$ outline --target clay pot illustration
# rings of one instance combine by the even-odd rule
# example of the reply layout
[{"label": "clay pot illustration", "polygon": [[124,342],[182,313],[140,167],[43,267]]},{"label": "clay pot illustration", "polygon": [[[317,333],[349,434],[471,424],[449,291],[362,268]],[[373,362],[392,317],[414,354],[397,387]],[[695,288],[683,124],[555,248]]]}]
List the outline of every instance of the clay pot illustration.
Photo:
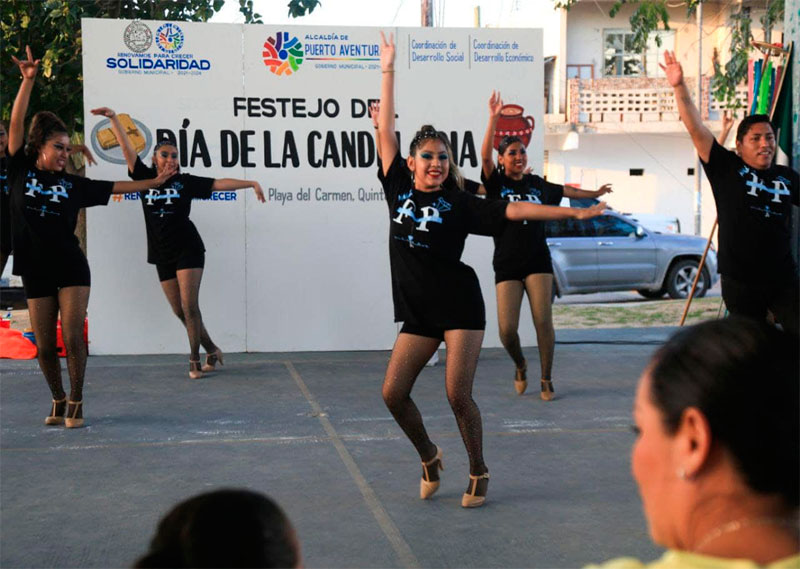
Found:
[{"label": "clay pot illustration", "polygon": [[497,149],[501,140],[506,136],[517,136],[521,139],[524,146],[527,147],[531,139],[532,133],[534,129],[534,119],[530,116],[523,116],[524,110],[522,106],[514,104],[506,104],[501,109],[495,132],[493,143],[494,148]]}]

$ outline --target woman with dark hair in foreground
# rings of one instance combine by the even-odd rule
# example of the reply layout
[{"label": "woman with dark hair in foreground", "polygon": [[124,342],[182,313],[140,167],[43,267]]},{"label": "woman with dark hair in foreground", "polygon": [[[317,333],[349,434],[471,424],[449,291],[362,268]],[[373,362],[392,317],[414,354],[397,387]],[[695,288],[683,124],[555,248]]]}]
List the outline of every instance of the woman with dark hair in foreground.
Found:
[{"label": "woman with dark hair in foreground", "polygon": [[685,568],[734,568],[767,567],[775,569],[800,566],[800,535],[798,531],[798,493],[800,489],[799,391],[797,338],[761,322],[740,317],[708,322],[678,332],[656,353],[639,381],[634,408],[636,441],[632,450],[632,470],[639,489],[652,540],[670,550],[661,558],[647,565],[626,557],[601,565],[605,569],[644,567],[656,569]]}]

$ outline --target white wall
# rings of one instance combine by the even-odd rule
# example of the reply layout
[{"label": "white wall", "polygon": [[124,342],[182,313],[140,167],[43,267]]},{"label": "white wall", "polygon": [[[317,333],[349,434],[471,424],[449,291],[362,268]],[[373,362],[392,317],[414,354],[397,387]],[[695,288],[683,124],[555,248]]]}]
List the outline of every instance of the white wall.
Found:
[{"label": "white wall", "polygon": [[[607,29],[630,29],[629,18],[636,6],[624,4],[615,17],[611,18],[608,14],[613,2],[578,2],[569,10],[567,32],[567,64],[594,64],[595,78],[603,77],[603,31]],[[685,6],[669,10],[670,28],[676,32],[675,47],[676,55],[684,65],[686,76],[696,76],[697,62],[697,31],[694,15],[687,18]],[[724,4],[704,3],[703,75],[712,71],[711,50],[714,45],[719,45],[728,31],[725,27],[727,15]]]},{"label": "white wall", "polygon": [[[384,200],[360,201],[359,189],[381,193],[374,161],[363,166],[312,167],[311,151],[321,160],[328,132],[338,141],[342,132],[363,132],[370,142],[374,133],[369,118],[351,113],[351,101],[379,97],[380,73],[377,59],[338,58],[313,60],[309,54],[293,75],[274,75],[263,62],[264,41],[282,31],[311,45],[377,46],[377,28],[307,27],[180,23],[185,44],[177,53],[195,61],[208,61],[210,68],[199,73],[124,73],[108,67],[107,60],[177,59],[150,46],[145,56],[131,54],[123,39],[128,21],[83,20],[86,138],[93,145],[95,129],[105,127],[104,119],[90,115],[89,109],[107,105],[142,122],[142,130],[168,128],[178,134],[187,118],[188,148],[199,129],[205,134],[212,165],[189,164],[184,169],[198,175],[258,180],[268,194],[268,204],[257,203],[251,191],[238,192],[236,201],[194,202],[192,217],[207,246],[206,263],[200,301],[206,326],[216,342],[226,351],[354,350],[391,348],[397,329],[393,322],[388,252],[388,211]],[[529,148],[532,165],[541,171],[543,152],[543,69],[540,30],[394,28],[397,41],[396,79],[397,119],[404,154],[414,133],[423,122],[458,133],[461,141],[472,134],[476,164],[464,167],[467,176],[478,177],[479,152],[487,115],[486,103],[491,87],[502,89],[506,102],[520,104],[537,122]],[[124,200],[88,210],[88,255],[94,278],[89,311],[93,354],[186,352],[186,335],[166,304],[153,266],[146,264],[146,243],[140,202]],[[303,117],[291,112],[263,117],[234,110],[233,99],[237,97],[302,99],[309,110],[321,99],[340,103],[336,116]],[[479,274],[487,309],[486,346],[498,346],[490,238],[470,237],[463,257]],[[241,160],[229,167],[221,166],[221,131],[251,131],[251,167]],[[509,48],[484,48],[483,54],[526,53],[533,57],[525,62],[477,61],[474,40],[508,42]],[[113,153],[93,148],[101,161],[87,175],[101,179],[124,179],[126,167],[113,161]],[[276,167],[269,161],[281,161],[283,142],[293,133],[300,161],[297,166]],[[464,59],[422,62],[411,58],[412,50],[419,54],[464,54]],[[321,200],[320,192],[350,192],[354,201],[337,202]],[[445,42],[446,49],[413,48],[412,42]],[[523,326],[522,342],[533,342],[532,326]],[[310,188],[310,200],[297,200],[299,190]],[[142,22],[154,31],[164,22]],[[271,135],[272,151],[267,152],[264,136]],[[291,201],[279,199],[278,194],[293,196]],[[150,156],[152,145],[141,154]]]}]

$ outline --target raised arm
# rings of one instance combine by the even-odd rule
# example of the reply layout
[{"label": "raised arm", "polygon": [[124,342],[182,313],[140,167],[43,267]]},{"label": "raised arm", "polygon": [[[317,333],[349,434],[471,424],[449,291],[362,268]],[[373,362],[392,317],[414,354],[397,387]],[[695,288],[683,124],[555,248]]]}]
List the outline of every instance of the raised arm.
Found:
[{"label": "raised arm", "polygon": [[109,118],[112,130],[116,138],[119,142],[129,170],[131,173],[136,165],[137,154],[134,147],[121,124],[117,115],[113,110],[107,107],[102,107],[90,110],[92,114]]},{"label": "raised arm", "polygon": [[493,90],[488,103],[489,111],[489,118],[481,149],[482,169],[484,176],[488,179],[494,169],[493,150],[493,142],[497,124],[503,104],[499,91]]},{"label": "raised arm", "polygon": [[378,125],[379,155],[382,160],[383,173],[386,175],[398,151],[397,141],[395,135],[394,73],[395,47],[393,36],[391,32],[388,41],[381,30],[381,50],[380,54],[381,74],[381,87],[380,110]]},{"label": "raised arm", "polygon": [[699,156],[704,162],[708,161],[715,137],[708,128],[703,124],[701,116],[697,108],[693,102],[684,81],[682,68],[675,56],[674,52],[665,51],[664,56],[665,64],[659,64],[671,86],[673,87],[679,115],[691,137]]},{"label": "raised arm", "polygon": [[19,68],[22,76],[22,80],[12,108],[9,125],[7,155],[13,155],[24,145],[24,123],[29,103],[30,97],[38,70],[40,59],[34,60],[32,54],[30,47],[26,45],[26,50],[27,60],[20,60],[12,55],[12,60]]},{"label": "raised arm", "polygon": [[569,186],[564,186],[563,196],[570,198],[598,198],[613,191],[611,184],[605,184],[595,191],[579,189]]},{"label": "raised arm", "polygon": [[724,147],[735,120],[734,116],[732,111],[724,111],[722,119],[722,129],[720,133],[717,138],[717,143]]},{"label": "raised arm", "polygon": [[374,102],[370,104],[369,109],[370,118],[371,118],[374,130],[377,155],[379,161],[381,158],[381,147],[379,133],[379,127],[380,104],[379,102]]},{"label": "raised arm", "polygon": [[222,178],[220,179],[215,179],[212,185],[212,190],[219,191],[231,191],[249,188],[253,188],[258,200],[263,203],[266,201],[262,188],[258,182],[238,179],[226,178]]},{"label": "raised arm", "polygon": [[564,219],[588,219],[602,214],[605,210],[607,206],[605,202],[601,202],[588,208],[576,208],[542,205],[529,202],[511,202],[506,209],[506,218],[511,221],[516,221],[535,220],[546,221]]},{"label": "raised arm", "polygon": [[168,179],[176,173],[177,169],[174,167],[166,169],[156,177],[152,179],[129,181],[120,181],[114,182],[111,194],[120,194],[137,192],[152,188],[158,187],[165,183]]}]

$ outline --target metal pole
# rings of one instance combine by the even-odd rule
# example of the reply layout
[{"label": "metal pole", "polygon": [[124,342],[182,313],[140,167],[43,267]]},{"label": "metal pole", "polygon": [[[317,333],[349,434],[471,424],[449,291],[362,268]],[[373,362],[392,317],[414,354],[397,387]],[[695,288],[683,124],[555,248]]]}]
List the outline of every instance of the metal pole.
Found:
[{"label": "metal pole", "polygon": [[477,5],[474,8],[474,27],[479,28],[481,27],[480,20],[481,16],[480,11],[480,7],[481,6]]},{"label": "metal pole", "polygon": [[[697,107],[700,111],[702,117],[704,113],[702,98],[702,51],[703,29],[703,3],[699,2],[696,9],[698,56],[696,95],[696,103]],[[696,151],[695,175],[694,204],[694,234],[698,236],[702,234],[701,226],[702,212],[702,167],[699,155]]]}]

